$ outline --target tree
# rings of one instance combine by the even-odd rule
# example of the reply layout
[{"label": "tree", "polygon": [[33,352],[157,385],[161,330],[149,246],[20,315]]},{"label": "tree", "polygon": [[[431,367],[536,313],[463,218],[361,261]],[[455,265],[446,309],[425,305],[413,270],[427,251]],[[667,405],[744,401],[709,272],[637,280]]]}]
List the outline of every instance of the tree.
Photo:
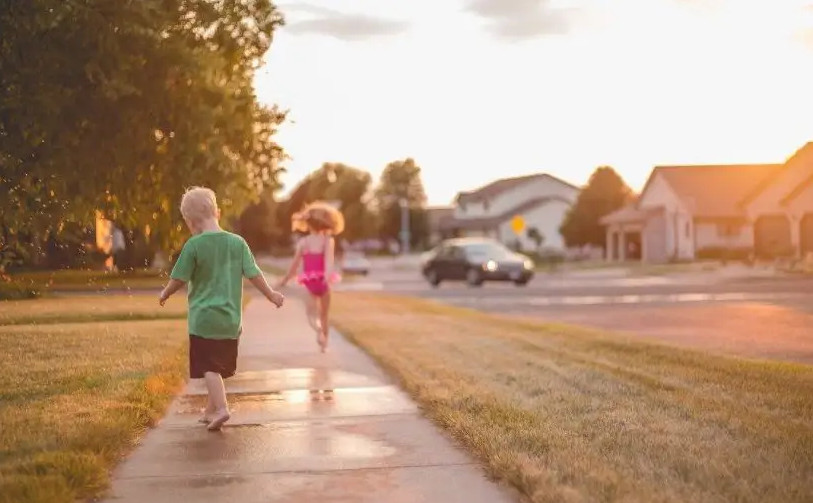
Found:
[{"label": "tree", "polygon": [[272,191],[267,191],[261,196],[259,201],[248,206],[240,215],[238,219],[237,229],[240,235],[244,238],[255,253],[261,251],[269,251],[273,246],[278,244],[282,235],[286,234],[281,227],[278,215],[279,205],[276,201]]},{"label": "tree", "polygon": [[309,175],[298,185],[284,205],[282,214],[290,236],[290,220],[293,214],[301,209],[308,203],[319,200],[338,202],[346,222],[345,230],[341,238],[350,242],[370,237],[370,223],[372,216],[367,201],[371,183],[371,178],[370,174],[360,169],[349,166],[342,163],[324,163],[321,167]]},{"label": "tree", "polygon": [[606,241],[604,228],[600,225],[600,219],[612,212],[632,202],[634,198],[631,190],[613,168],[606,166],[598,167],[591,176],[587,184],[580,193],[575,203],[566,215],[560,230],[567,246],[578,246],[591,245],[604,247]]},{"label": "tree", "polygon": [[382,173],[379,185],[375,193],[375,200],[379,213],[379,236],[386,239],[399,239],[401,227],[401,215],[400,200],[406,200],[409,207],[411,242],[412,246],[425,243],[428,237],[428,221],[426,211],[426,197],[421,177],[421,169],[411,157],[403,160],[393,161],[386,166]]},{"label": "tree", "polygon": [[0,225],[4,240],[0,254],[19,253],[19,243],[36,244],[68,222],[92,222],[96,209],[125,228],[139,231],[168,250],[177,249],[186,231],[179,223],[178,203],[183,190],[193,184],[208,185],[217,192],[225,215],[233,215],[265,189],[275,187],[282,151],[272,138],[285,113],[258,104],[252,85],[254,72],[271,42],[274,29],[282,23],[282,16],[268,0],[241,2],[234,0],[145,0],[124,2],[117,0],[0,0],[0,193],[9,195],[0,201]]}]

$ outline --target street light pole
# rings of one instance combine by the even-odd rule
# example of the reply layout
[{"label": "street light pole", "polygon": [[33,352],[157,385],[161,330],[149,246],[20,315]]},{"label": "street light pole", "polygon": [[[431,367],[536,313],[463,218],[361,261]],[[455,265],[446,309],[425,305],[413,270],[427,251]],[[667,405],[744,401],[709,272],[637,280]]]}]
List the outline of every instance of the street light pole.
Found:
[{"label": "street light pole", "polygon": [[407,198],[401,197],[399,200],[401,211],[401,230],[400,234],[401,240],[401,251],[402,255],[408,254],[410,250],[410,230],[409,207]]}]

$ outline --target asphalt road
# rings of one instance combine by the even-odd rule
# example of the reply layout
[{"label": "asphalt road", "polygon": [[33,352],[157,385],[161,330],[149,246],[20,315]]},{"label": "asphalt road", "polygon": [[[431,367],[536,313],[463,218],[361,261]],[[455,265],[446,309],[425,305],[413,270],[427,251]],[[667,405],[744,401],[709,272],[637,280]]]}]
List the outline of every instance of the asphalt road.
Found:
[{"label": "asphalt road", "polygon": [[413,274],[375,273],[344,286],[348,289],[372,290],[431,299],[446,303],[495,313],[537,318],[545,321],[570,323],[607,330],[635,337],[648,338],[704,350],[747,357],[776,359],[813,364],[813,278],[774,278],[726,279],[698,276],[683,279],[659,277],[625,278],[583,278],[540,276],[525,288],[509,284],[487,284],[476,289],[460,283],[446,283],[434,289]]}]

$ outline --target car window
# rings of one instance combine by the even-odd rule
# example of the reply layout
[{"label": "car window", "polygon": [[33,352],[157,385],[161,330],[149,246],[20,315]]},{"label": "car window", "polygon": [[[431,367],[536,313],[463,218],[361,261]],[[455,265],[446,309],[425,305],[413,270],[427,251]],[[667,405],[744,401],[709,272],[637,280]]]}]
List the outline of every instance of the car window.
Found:
[{"label": "car window", "polygon": [[505,259],[513,256],[512,252],[507,248],[497,243],[478,243],[466,246],[465,252],[468,257],[482,259]]}]

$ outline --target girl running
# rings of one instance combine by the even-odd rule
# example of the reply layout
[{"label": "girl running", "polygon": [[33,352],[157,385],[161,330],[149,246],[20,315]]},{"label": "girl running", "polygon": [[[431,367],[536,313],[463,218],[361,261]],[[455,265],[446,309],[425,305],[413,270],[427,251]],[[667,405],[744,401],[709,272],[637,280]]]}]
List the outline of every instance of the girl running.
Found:
[{"label": "girl running", "polygon": [[330,285],[339,280],[340,276],[334,271],[335,251],[335,242],[334,237],[344,230],[344,219],[340,211],[325,203],[317,202],[309,205],[302,211],[292,216],[292,231],[307,233],[297,244],[295,256],[287,273],[281,280],[278,286],[283,287],[294,277],[302,263],[302,271],[299,277],[299,283],[305,286],[309,294],[306,303],[308,322],[317,334],[317,341],[322,352],[326,352],[329,330],[328,316],[330,304]]}]

